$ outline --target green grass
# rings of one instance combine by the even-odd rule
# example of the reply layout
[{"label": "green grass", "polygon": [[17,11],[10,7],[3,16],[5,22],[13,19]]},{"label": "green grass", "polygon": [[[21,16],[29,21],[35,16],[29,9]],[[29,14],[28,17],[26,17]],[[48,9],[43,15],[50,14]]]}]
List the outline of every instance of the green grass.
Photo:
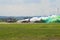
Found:
[{"label": "green grass", "polygon": [[54,24],[0,24],[0,40],[60,40],[60,24],[56,24],[58,23]]}]

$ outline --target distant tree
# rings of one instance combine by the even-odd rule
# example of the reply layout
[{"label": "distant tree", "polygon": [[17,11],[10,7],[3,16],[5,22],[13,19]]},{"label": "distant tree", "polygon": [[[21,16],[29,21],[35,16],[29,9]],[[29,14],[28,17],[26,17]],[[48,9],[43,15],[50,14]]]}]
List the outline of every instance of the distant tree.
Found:
[{"label": "distant tree", "polygon": [[10,17],[6,19],[6,22],[16,22],[17,21],[16,18],[12,17]]}]

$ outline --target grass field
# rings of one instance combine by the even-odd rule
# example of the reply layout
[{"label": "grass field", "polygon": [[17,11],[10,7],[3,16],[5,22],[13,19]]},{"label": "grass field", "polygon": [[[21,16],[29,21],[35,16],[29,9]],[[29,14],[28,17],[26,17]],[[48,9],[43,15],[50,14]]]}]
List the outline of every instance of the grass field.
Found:
[{"label": "grass field", "polygon": [[54,24],[0,24],[0,40],[60,40],[60,24],[56,24],[58,23]]}]

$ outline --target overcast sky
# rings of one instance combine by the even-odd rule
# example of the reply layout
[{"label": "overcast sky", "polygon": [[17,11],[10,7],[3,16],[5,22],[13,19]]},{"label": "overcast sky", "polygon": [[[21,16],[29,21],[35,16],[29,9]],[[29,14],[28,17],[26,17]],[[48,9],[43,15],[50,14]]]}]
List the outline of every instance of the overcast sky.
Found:
[{"label": "overcast sky", "polygon": [[60,0],[0,0],[0,16],[34,16],[47,15],[56,14],[60,14],[58,13],[57,12],[57,8],[60,8]]}]

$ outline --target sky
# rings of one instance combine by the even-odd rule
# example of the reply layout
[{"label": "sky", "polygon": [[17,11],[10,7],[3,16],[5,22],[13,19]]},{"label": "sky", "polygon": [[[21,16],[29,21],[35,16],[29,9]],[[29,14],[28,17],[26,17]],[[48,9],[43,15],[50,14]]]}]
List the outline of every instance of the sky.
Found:
[{"label": "sky", "polygon": [[57,8],[58,9],[60,9],[60,0],[0,0],[0,16],[38,16],[49,15],[53,15],[54,14],[59,15],[59,10],[57,12]]}]

